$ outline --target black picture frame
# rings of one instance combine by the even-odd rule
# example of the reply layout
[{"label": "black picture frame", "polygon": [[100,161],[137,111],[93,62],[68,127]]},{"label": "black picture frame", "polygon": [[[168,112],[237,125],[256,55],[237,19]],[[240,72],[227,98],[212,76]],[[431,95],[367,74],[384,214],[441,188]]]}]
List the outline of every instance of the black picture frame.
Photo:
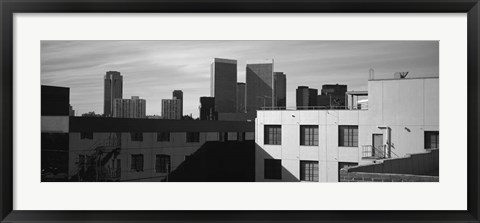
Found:
[{"label": "black picture frame", "polygon": [[[227,222],[268,222],[272,221],[295,222],[309,221],[322,222],[386,221],[439,222],[479,222],[479,199],[479,135],[478,131],[479,123],[478,115],[479,111],[479,45],[480,5],[478,0],[338,0],[256,0],[145,0],[141,1],[129,0],[71,0],[0,0],[1,20],[1,52],[0,98],[1,102],[0,123],[0,219],[4,222],[118,222]],[[207,12],[218,13],[360,13],[467,13],[468,27],[468,182],[468,202],[466,211],[213,211],[46,211],[31,211],[13,210],[13,163],[12,159],[13,149],[13,43],[13,13],[83,13],[81,12],[94,13],[188,13],[203,13]]]}]

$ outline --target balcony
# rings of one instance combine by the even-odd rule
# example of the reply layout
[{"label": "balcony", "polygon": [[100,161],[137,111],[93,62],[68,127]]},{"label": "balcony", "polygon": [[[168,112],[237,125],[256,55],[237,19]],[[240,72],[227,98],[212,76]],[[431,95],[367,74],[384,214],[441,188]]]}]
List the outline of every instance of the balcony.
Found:
[{"label": "balcony", "polygon": [[384,145],[375,147],[371,145],[363,145],[362,148],[362,158],[365,159],[382,159],[391,158],[391,157],[387,149],[387,145]]}]

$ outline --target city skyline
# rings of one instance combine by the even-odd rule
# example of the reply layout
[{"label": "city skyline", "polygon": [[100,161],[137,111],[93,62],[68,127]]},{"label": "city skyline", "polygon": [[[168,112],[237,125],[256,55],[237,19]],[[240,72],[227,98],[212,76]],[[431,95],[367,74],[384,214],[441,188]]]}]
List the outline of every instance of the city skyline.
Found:
[{"label": "city skyline", "polygon": [[184,94],[184,115],[199,116],[199,97],[210,95],[210,65],[215,57],[237,60],[237,82],[245,82],[246,63],[253,59],[275,59],[274,72],[282,71],[288,75],[287,88],[287,107],[295,107],[295,91],[298,86],[306,85],[312,88],[320,89],[323,84],[347,84],[349,90],[365,90],[370,67],[374,69],[376,78],[391,77],[396,71],[409,71],[409,77],[438,77],[438,41],[432,41],[42,41],[42,68],[41,85],[65,86],[71,88],[70,101],[77,115],[93,111],[102,115],[104,86],[103,79],[106,72],[112,70],[120,72],[123,77],[123,98],[138,96],[148,100],[147,115],[161,114],[161,99],[170,98],[172,90],[182,90]]}]

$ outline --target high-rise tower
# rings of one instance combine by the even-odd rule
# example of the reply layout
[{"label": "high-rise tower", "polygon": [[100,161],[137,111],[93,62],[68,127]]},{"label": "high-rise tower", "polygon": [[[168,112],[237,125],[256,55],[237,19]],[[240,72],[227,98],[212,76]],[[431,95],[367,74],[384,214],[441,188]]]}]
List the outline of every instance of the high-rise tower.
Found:
[{"label": "high-rise tower", "polygon": [[113,71],[108,71],[104,77],[104,115],[110,117],[113,115],[113,105],[114,99],[122,99],[123,95],[123,78],[120,73],[121,72]]}]

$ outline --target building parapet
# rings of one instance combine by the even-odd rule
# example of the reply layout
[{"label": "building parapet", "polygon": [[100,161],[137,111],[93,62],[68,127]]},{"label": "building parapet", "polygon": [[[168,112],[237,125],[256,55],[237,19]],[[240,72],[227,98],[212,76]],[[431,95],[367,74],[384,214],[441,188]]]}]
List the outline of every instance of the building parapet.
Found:
[{"label": "building parapet", "polygon": [[412,154],[406,157],[400,158],[383,160],[377,163],[366,165],[341,168],[340,173],[340,177],[339,181],[344,182],[409,182],[419,181],[422,182],[439,182],[439,177],[438,175],[439,149],[433,149],[425,153]]},{"label": "building parapet", "polygon": [[286,110],[290,111],[295,110],[368,110],[368,105],[366,104],[362,104],[362,106],[306,106],[286,107],[262,107],[258,110],[266,111],[271,110]]}]

